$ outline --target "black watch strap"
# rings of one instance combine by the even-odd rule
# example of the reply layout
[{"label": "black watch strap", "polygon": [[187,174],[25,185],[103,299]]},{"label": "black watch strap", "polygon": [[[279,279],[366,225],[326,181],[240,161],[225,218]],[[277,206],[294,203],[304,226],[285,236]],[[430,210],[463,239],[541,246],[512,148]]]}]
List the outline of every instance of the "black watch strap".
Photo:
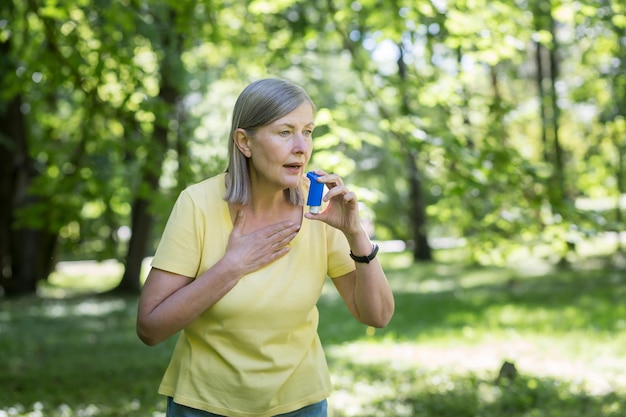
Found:
[{"label": "black watch strap", "polygon": [[373,246],[372,251],[369,255],[365,256],[357,256],[352,253],[352,251],[350,251],[350,256],[355,262],[360,263],[370,263],[376,256],[379,250],[379,246],[378,245],[374,243]]}]

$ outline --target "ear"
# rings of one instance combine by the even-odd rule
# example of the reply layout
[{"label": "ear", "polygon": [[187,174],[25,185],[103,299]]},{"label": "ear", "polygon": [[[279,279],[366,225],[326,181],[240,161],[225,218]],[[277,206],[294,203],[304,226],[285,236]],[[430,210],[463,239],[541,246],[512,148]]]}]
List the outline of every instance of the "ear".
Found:
[{"label": "ear", "polygon": [[249,146],[250,136],[246,133],[244,129],[238,128],[233,134],[233,139],[235,144],[242,154],[248,158],[252,157],[251,156],[251,151]]}]

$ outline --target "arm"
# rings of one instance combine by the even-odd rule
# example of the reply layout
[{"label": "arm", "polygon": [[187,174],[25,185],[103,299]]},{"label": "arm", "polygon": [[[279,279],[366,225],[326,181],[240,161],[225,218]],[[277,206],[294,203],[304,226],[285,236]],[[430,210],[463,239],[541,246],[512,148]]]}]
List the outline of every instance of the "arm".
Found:
[{"label": "arm", "polygon": [[[333,279],[335,285],[352,315],[362,323],[375,327],[385,327],[393,316],[395,305],[393,294],[379,260],[376,258],[369,263],[355,263],[356,267],[355,271]],[[356,196],[343,183],[340,177],[323,173],[322,171],[316,171],[317,175],[322,175],[318,180],[325,183],[330,191],[324,196],[324,200],[330,203],[323,213],[317,214],[305,213],[307,218],[323,221],[343,232],[347,239],[352,253],[358,256],[365,256],[371,253],[373,245],[369,238],[360,221]]]},{"label": "arm", "polygon": [[[395,304],[392,292],[379,260],[376,258],[369,263],[355,263],[357,270],[333,279],[333,282],[352,315],[363,324],[379,328],[386,327],[394,314]],[[372,249],[372,244],[364,231],[364,237],[355,242],[349,242],[353,253],[360,256],[369,255]],[[367,249],[362,250],[356,249],[356,247]]]},{"label": "arm", "polygon": [[154,268],[150,271],[140,297],[138,308],[137,323],[136,327],[139,338],[148,345],[155,345],[165,340],[183,328],[214,304],[236,285],[241,275],[232,268],[229,268],[226,262],[220,261],[213,267],[195,279]]},{"label": "arm", "polygon": [[182,329],[213,305],[232,289],[244,275],[261,268],[286,254],[289,250],[288,244],[297,234],[299,226],[288,222],[278,223],[248,234],[242,234],[244,220],[243,213],[239,212],[236,218],[224,257],[214,265],[194,279],[154,268],[150,271],[139,300],[136,329],[140,340],[149,345],[156,345]]}]

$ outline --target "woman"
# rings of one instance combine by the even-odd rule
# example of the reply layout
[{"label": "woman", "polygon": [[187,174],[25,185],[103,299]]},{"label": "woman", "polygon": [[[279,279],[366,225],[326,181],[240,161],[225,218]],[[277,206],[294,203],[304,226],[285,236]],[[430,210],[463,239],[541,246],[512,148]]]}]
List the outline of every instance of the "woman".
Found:
[{"label": "woman", "polygon": [[158,392],[168,397],[167,417],[198,416],[257,417],[284,416],[326,416],[326,399],[330,391],[330,377],[317,333],[318,313],[316,306],[326,275],[330,276],[352,315],[363,324],[383,328],[393,316],[394,302],[386,277],[375,255],[377,251],[360,223],[356,196],[343,183],[339,176],[315,170],[328,190],[324,198],[326,208],[319,214],[304,213],[303,202],[308,186],[305,170],[311,156],[315,109],[314,104],[302,88],[284,80],[264,79],[246,86],[235,104],[229,142],[229,166],[225,173],[191,186],[181,193],[171,213],[139,301],[136,333],[145,344],[154,345],[182,330]]}]

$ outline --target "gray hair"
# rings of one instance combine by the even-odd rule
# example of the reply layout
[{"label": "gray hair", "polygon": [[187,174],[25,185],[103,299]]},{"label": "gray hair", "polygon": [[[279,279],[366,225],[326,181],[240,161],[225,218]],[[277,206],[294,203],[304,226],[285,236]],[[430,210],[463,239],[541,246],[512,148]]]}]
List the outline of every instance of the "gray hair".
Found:
[{"label": "gray hair", "polygon": [[[227,170],[225,200],[231,203],[237,203],[245,205],[250,202],[250,182],[247,158],[235,144],[235,133],[237,129],[244,129],[246,133],[254,137],[259,128],[266,126],[290,113],[306,102],[310,104],[315,112],[315,105],[303,88],[286,80],[269,78],[256,81],[248,85],[238,97],[234,107],[228,145],[229,163]],[[304,199],[302,190],[295,188],[284,190],[288,195],[289,201],[294,205],[303,205]]]}]

